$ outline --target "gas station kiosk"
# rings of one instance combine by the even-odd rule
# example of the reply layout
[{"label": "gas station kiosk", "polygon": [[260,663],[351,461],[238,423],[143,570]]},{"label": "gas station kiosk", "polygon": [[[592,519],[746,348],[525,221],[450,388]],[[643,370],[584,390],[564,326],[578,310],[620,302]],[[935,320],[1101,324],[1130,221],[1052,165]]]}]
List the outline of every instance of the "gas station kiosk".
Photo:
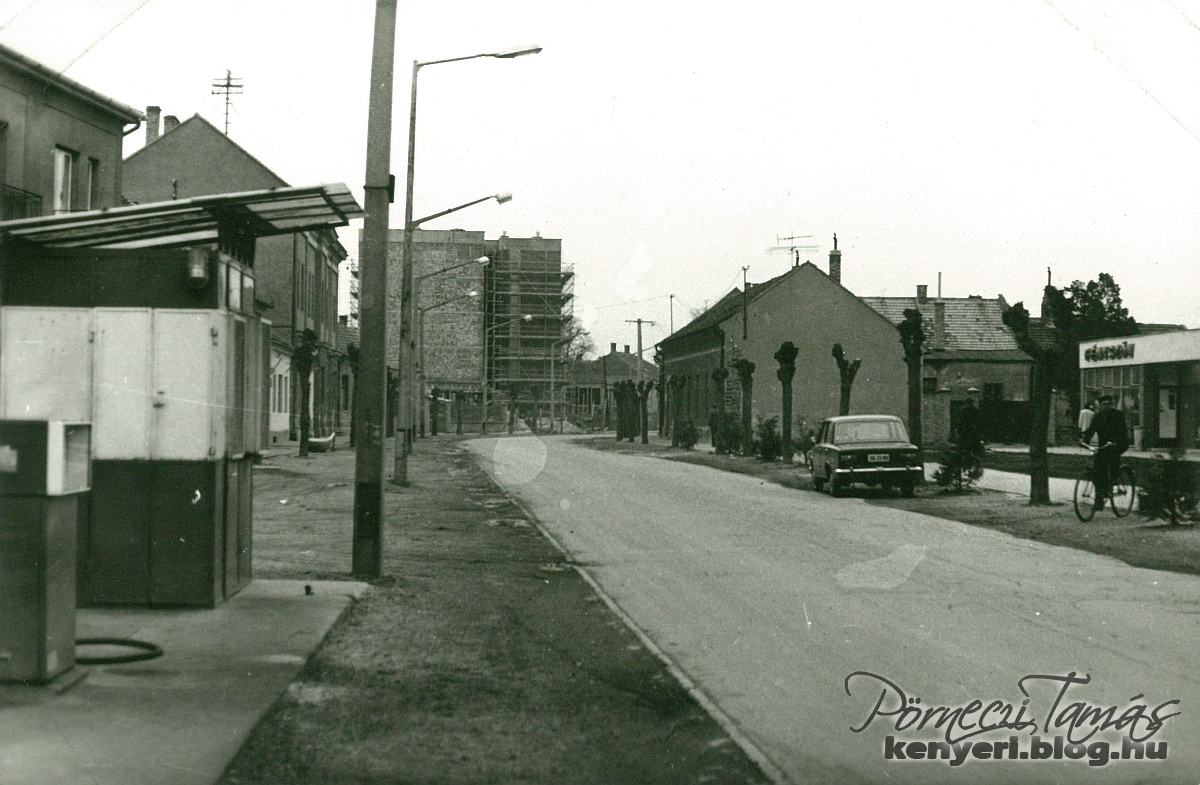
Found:
[{"label": "gas station kiosk", "polygon": [[[90,423],[90,438],[82,441],[77,429],[62,444],[74,478],[84,442],[90,463],[90,486],[72,485],[77,511],[74,585],[79,606],[213,607],[237,592],[251,580],[252,464],[262,450],[269,397],[270,324],[255,312],[254,250],[257,237],[344,226],[363,212],[343,184],[202,197],[0,223],[0,421]],[[0,565],[20,562],[36,544],[32,526],[7,515],[13,496],[0,497],[6,512],[0,532]],[[41,506],[57,520],[43,526],[60,545],[66,503],[41,500]],[[0,598],[0,625],[7,618]]]}]

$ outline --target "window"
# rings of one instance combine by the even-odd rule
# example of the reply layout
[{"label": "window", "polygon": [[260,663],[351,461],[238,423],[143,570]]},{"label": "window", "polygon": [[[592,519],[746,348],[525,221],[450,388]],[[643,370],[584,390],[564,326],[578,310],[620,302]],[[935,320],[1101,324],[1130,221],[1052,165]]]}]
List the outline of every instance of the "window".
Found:
[{"label": "window", "polygon": [[55,148],[54,157],[53,210],[55,214],[65,213],[71,210],[73,198],[72,199],[75,154],[63,148]]},{"label": "window", "polygon": [[99,174],[100,166],[100,162],[96,159],[89,157],[87,171],[87,183],[86,200],[85,209],[90,210],[95,210],[100,208],[100,178]]}]

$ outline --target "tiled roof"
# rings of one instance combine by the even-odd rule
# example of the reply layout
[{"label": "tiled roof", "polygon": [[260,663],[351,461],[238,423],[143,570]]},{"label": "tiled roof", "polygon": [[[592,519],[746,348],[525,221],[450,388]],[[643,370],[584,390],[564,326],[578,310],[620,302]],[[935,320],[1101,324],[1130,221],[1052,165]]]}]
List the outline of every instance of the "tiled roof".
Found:
[{"label": "tiled roof", "polygon": [[[943,298],[945,306],[945,349],[949,352],[997,352],[1020,352],[1015,336],[1002,320],[1005,305],[1002,299],[985,299],[981,297]],[[935,299],[929,299],[920,303],[916,297],[878,297],[866,296],[859,299],[897,326],[903,321],[905,309],[915,308],[921,313],[923,328],[926,335],[925,351],[930,351],[934,337]]]},{"label": "tiled roof", "polygon": [[1188,329],[1185,325],[1173,324],[1147,323],[1139,323],[1137,324],[1139,335],[1146,335],[1169,332],[1182,331]]},{"label": "tiled roof", "polygon": [[[574,384],[579,385],[602,385],[607,377],[608,384],[623,379],[637,379],[637,357],[635,353],[612,352],[604,357],[582,362],[576,365],[574,371]],[[657,381],[659,376],[658,365],[642,359],[642,372],[644,381]]]},{"label": "tiled roof", "polygon": [[[742,290],[736,287],[706,311],[662,341],[660,345],[665,344],[677,338],[697,333],[705,329],[716,326],[740,312],[743,305]],[[748,284],[746,303],[752,302],[773,287],[789,274],[800,268],[794,267],[787,272],[760,284]]]}]

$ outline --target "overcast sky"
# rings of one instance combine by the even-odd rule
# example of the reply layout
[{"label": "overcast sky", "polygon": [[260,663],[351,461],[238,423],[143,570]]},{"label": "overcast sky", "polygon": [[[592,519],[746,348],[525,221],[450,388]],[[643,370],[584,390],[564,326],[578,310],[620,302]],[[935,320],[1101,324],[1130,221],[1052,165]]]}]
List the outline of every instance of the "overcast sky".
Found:
[{"label": "overcast sky", "polygon": [[[776,276],[791,264],[780,237],[811,235],[801,256],[825,268],[834,232],[843,252],[843,283],[859,295],[909,295],[923,282],[949,296],[1000,295],[1036,309],[1049,267],[1058,286],[1112,272],[1135,319],[1200,326],[1200,0],[1079,0],[743,2],[710,7],[673,2],[522,0],[399,2],[392,170],[403,183],[411,63],[534,44],[544,47],[542,54],[510,60],[482,59],[424,68],[419,81],[415,214],[423,215],[503,190],[515,195],[506,206],[488,202],[426,226],[562,238],[564,262],[576,266],[576,309],[600,347],[637,342],[633,318],[653,320],[644,337],[647,348],[669,333],[673,293],[675,328],[741,281],[744,264],[751,283]],[[369,0],[0,0],[0,41],[125,104],[224,125],[224,103],[210,85],[230,71],[245,84],[230,114],[229,135],[294,186],[343,181],[362,199],[373,5]],[[356,252],[358,225],[342,233],[343,244]],[[126,155],[145,142],[141,129],[127,140]],[[392,205],[392,227],[402,222],[403,204]]]}]

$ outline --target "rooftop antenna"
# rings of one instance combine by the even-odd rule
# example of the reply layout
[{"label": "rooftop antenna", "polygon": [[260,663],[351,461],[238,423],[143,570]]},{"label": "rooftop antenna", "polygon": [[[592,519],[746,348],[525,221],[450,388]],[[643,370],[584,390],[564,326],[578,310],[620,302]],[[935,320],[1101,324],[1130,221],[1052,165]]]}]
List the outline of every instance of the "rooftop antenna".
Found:
[{"label": "rooftop antenna", "polygon": [[212,94],[216,95],[220,94],[224,95],[225,105],[225,112],[224,133],[228,137],[230,105],[231,107],[230,94],[243,94],[243,84],[241,78],[235,78],[231,76],[231,71],[227,70],[225,79],[212,82]]},{"label": "rooftop antenna", "polygon": [[786,245],[780,245],[773,247],[767,249],[767,253],[777,253],[788,252],[793,261],[793,266],[799,266],[800,251],[814,252],[820,249],[815,245],[799,245],[794,241],[805,239],[809,239],[813,237],[812,235],[792,236],[776,236],[776,243],[789,243]]}]

